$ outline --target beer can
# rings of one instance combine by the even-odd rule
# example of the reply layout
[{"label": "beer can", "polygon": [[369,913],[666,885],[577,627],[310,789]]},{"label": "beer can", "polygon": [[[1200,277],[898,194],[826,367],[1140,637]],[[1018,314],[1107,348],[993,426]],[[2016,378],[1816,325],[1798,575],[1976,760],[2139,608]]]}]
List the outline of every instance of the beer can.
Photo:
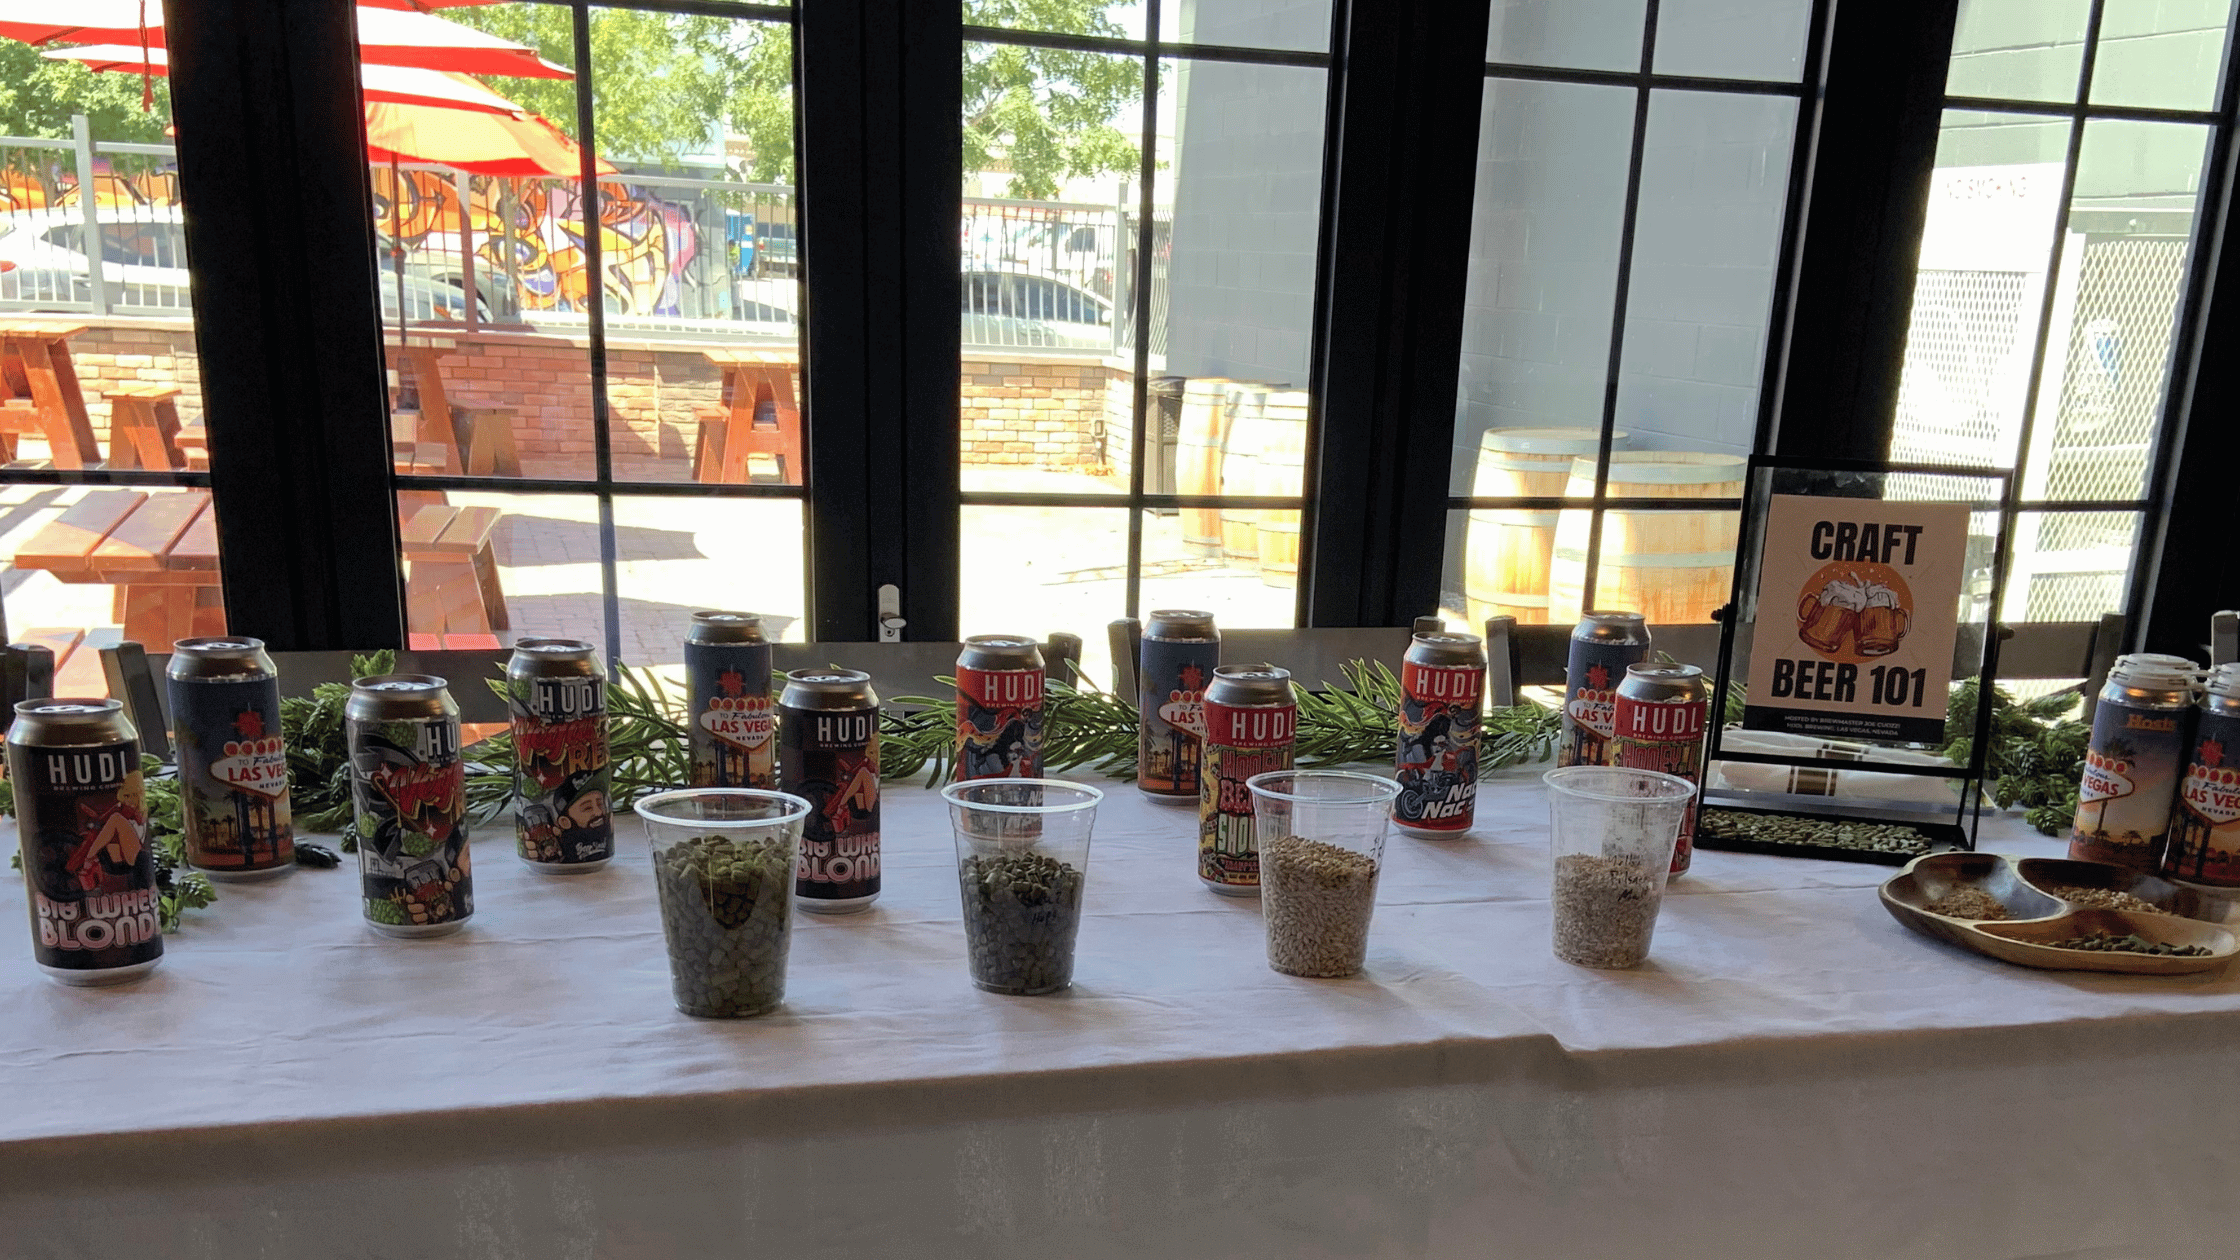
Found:
[{"label": "beer can", "polygon": [[160,894],[157,887],[137,733],[117,700],[58,698],[20,701],[7,736],[7,772],[12,785],[35,961],[49,978],[73,986],[109,985],[135,980],[153,970],[163,954]]},{"label": "beer can", "polygon": [[176,744],[184,852],[191,866],[218,881],[271,879],[294,869],[292,817],[276,670],[261,640],[244,637],[186,638],[175,643],[166,673],[173,739]]},{"label": "beer can", "polygon": [[1629,612],[1589,611],[1583,615],[1570,637],[1561,733],[1556,753],[1557,766],[1607,764],[1607,742],[1613,734],[1615,691],[1629,667],[1649,660],[1651,640],[1643,615]]},{"label": "beer can", "polygon": [[1697,785],[1697,796],[1689,801],[1679,831],[1670,872],[1674,876],[1690,869],[1705,746],[1710,694],[1699,666],[1637,664],[1629,667],[1614,696],[1612,735],[1607,744],[1606,765],[1651,770],[1674,775]]},{"label": "beer can", "polygon": [[1475,635],[1447,633],[1417,633],[1401,664],[1401,698],[1397,720],[1396,778],[1401,790],[1394,803],[1393,822],[1403,832],[1429,838],[1460,836],[1473,825],[1482,721],[1482,700],[1487,663],[1482,641]]},{"label": "beer can", "polygon": [[2072,824],[2069,854],[2074,859],[2114,863],[2151,873],[2160,869],[2175,804],[2182,761],[2189,751],[2196,674],[2190,662],[2181,665],[2126,656],[2117,659],[2100,694],[2081,776],[2078,809]]},{"label": "beer can", "polygon": [[807,799],[812,807],[804,825],[794,890],[801,909],[828,914],[863,910],[876,900],[880,891],[879,701],[867,674],[851,670],[802,670],[789,673],[778,704],[780,790]]},{"label": "beer can", "polygon": [[576,639],[532,638],[519,639],[507,668],[507,689],[514,744],[517,854],[534,869],[547,874],[587,873],[606,867],[614,852],[606,674],[590,643]]},{"label": "beer can", "polygon": [[1297,708],[1288,671],[1265,663],[1219,666],[1206,690],[1203,705],[1206,732],[1200,778],[1198,874],[1202,882],[1220,894],[1257,896],[1259,878],[1254,803],[1246,782],[1254,775],[1293,767]]},{"label": "beer can", "polygon": [[775,721],[771,703],[772,651],[756,614],[720,611],[694,612],[684,651],[690,718],[690,786],[771,789],[777,788]]},{"label": "beer can", "polygon": [[2166,877],[2224,887],[2240,886],[2240,662],[2219,666],[2208,678],[2205,690],[2197,702],[2196,727],[2161,870]]},{"label": "beer can", "polygon": [[441,677],[397,673],[356,679],[344,712],[353,799],[355,837],[360,863],[364,917],[374,931],[394,937],[436,937],[457,932],[474,911],[458,707]]},{"label": "beer can", "polygon": [[1037,641],[1019,636],[985,635],[968,638],[956,664],[956,779],[960,781],[993,778],[1039,778],[1042,774],[1046,678],[1044,662]]},{"label": "beer can", "polygon": [[1138,788],[1154,801],[1178,805],[1197,804],[1201,794],[1201,765],[1205,727],[1202,707],[1205,692],[1219,662],[1221,639],[1211,611],[1161,610],[1150,613],[1141,638],[1138,664],[1139,716]]}]

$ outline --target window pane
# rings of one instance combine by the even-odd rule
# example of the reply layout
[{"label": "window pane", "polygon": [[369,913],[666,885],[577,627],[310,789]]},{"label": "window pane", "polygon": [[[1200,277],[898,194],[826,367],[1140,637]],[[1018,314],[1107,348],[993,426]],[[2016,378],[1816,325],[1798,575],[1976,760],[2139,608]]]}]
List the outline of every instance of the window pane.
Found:
[{"label": "window pane", "polygon": [[1128,516],[1125,509],[964,507],[961,516],[960,636],[1011,632],[1040,640],[1061,629],[1081,636],[1084,647],[1084,671],[1103,686],[1112,677],[1105,626],[1125,614]]},{"label": "window pane", "polygon": [[806,636],[802,504],[794,499],[719,499],[660,496],[618,496],[614,503],[622,660],[635,664],[680,665],[692,612],[714,608],[760,613],[766,638],[799,642]]},{"label": "window pane", "polygon": [[1715,77],[1793,81],[1800,78],[1811,9],[1810,0],[1663,0],[1659,13],[1655,68],[1658,73]]},{"label": "window pane", "polygon": [[[964,25],[1139,40],[1146,39],[1144,7],[1140,0],[1070,0],[1056,4],[1037,3],[1033,0],[964,0],[962,8]],[[1168,0],[1170,10],[1176,0]]]},{"label": "window pane", "polygon": [[[1584,508],[1549,512],[1483,509],[1450,512],[1442,582],[1441,615],[1475,626],[1491,615],[1510,615],[1523,624],[1572,625],[1587,607],[1640,611],[1656,624],[1706,623],[1729,598],[1740,513],[1721,508],[1606,512],[1595,590],[1584,590],[1585,566],[1593,513]],[[1612,494],[1641,498],[1740,498],[1745,460],[1741,457],[1683,456],[1630,451],[1612,470]]]},{"label": "window pane", "polygon": [[2069,102],[2076,100],[2084,36],[2092,0],[1961,0],[1947,85],[1949,95]]},{"label": "window pane", "polygon": [[399,489],[400,547],[405,569],[408,642],[420,649],[498,647],[524,635],[579,638],[604,647],[605,637],[597,499],[589,494],[520,495]]},{"label": "window pane", "polygon": [[1616,424],[1630,433],[1632,447],[1747,455],[1753,446],[1769,313],[1784,217],[1796,103],[1783,97],[1654,91],[1646,134]]},{"label": "window pane", "polygon": [[44,644],[57,657],[56,696],[109,694],[97,649],[124,640],[140,642],[150,653],[167,652],[177,638],[227,633],[218,563],[216,523],[208,491],[196,489],[126,489],[14,485],[0,487],[0,546],[7,558],[5,616],[10,642]]},{"label": "window pane", "polygon": [[[1214,611],[1218,625],[1228,628],[1287,628],[1296,624],[1296,579],[1298,515],[1295,511],[1230,508],[1168,514],[1145,513],[1143,546],[1144,566],[1139,609],[1200,608]],[[1202,545],[1191,543],[1193,514],[1217,516],[1223,540],[1223,552],[1209,555]]]},{"label": "window pane", "polygon": [[[1635,94],[1627,88],[1490,80],[1482,124],[1468,277],[1451,492],[1564,494],[1569,455],[1593,452],[1602,418]],[[1485,458],[1494,461],[1491,473],[1481,469],[1481,448],[1488,429],[1574,429],[1521,443],[1497,438]],[[1538,476],[1532,470],[1507,467],[1519,453],[1557,464],[1536,481],[1514,482],[1508,475]]]},{"label": "window pane", "polygon": [[1327,83],[1323,70],[1180,60],[1162,78],[1162,96],[1174,98],[1176,158],[1171,173],[1161,177],[1173,189],[1173,233],[1164,334],[1164,367],[1171,374],[1303,387],[1309,368]]},{"label": "window pane", "polygon": [[[1120,494],[1128,488],[1134,426],[1135,273],[1141,242],[1138,178],[1143,119],[1141,58],[983,44],[966,45],[965,147],[968,155],[960,233],[962,362],[960,382],[962,484],[965,489]],[[1163,314],[1172,199],[1155,184],[1152,311]],[[1171,165],[1171,124],[1160,131],[1158,160]],[[1161,351],[1155,322],[1153,353]]]},{"label": "window pane", "polygon": [[2124,512],[2020,513],[2017,519],[2012,562],[2007,581],[2006,621],[2087,621],[2125,609],[2140,514]]},{"label": "window pane", "polygon": [[1638,70],[1641,57],[1641,39],[1645,24],[1645,0],[1494,0],[1490,14],[1487,59],[1491,62],[1608,70]]},{"label": "window pane", "polygon": [[2223,0],[2106,0],[2091,94],[2092,104],[2205,110],[2213,108],[2224,56],[2230,6]]},{"label": "window pane", "polygon": [[2002,467],[2013,467],[2050,263],[2069,124],[2013,115],[1948,111],[1943,122],[1919,262],[1891,449],[1892,459]]},{"label": "window pane", "polygon": [[2023,499],[2133,499],[2141,497],[2162,415],[2174,326],[2182,297],[2200,175],[2210,129],[2186,125],[2094,120],[2087,123],[2055,301],[2036,426],[2022,490]]},{"label": "window pane", "polygon": [[1331,0],[1170,0],[1161,7],[1161,41],[1287,50],[1327,51],[1332,38]]}]

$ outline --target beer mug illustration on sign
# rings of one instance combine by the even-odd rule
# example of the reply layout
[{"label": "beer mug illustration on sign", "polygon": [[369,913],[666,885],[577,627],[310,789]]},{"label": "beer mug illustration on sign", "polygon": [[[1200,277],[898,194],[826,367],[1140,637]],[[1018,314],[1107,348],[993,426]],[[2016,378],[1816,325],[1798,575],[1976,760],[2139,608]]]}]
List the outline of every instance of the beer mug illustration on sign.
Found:
[{"label": "beer mug illustration on sign", "polygon": [[1799,638],[1817,651],[1832,656],[1848,651],[1860,657],[1885,656],[1895,651],[1911,624],[1906,594],[1873,577],[1849,573],[1828,578],[1816,589],[1802,591],[1798,606]]},{"label": "beer mug illustration on sign", "polygon": [[1910,611],[1900,601],[1896,592],[1881,583],[1870,583],[1867,588],[1867,604],[1858,616],[1856,642],[1859,655],[1870,657],[1887,655],[1896,651],[1910,624]]}]

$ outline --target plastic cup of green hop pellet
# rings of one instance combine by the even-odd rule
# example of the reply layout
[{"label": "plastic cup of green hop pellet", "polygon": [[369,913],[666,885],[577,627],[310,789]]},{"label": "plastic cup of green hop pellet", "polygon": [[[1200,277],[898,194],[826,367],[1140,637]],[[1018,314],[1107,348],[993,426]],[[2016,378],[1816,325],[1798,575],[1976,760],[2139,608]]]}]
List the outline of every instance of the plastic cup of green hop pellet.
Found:
[{"label": "plastic cup of green hop pellet", "polygon": [[1552,948],[1558,958],[1576,965],[1610,969],[1638,966],[1648,954],[1681,823],[1696,791],[1696,784],[1676,776],[1648,770],[1582,765],[1555,769],[1543,775],[1550,805],[1552,865]]},{"label": "plastic cup of green hop pellet", "polygon": [[1393,781],[1361,773],[1325,770],[1287,770],[1262,773],[1246,780],[1253,799],[1268,961],[1274,971],[1295,976],[1325,978],[1351,976],[1362,970],[1392,805],[1400,790]]},{"label": "plastic cup of green hop pellet", "polygon": [[1088,785],[1048,779],[983,779],[952,784],[943,791],[952,819],[969,968],[972,981],[983,990],[1010,995],[1040,995],[1071,986],[1091,835],[1101,791]]},{"label": "plastic cup of green hop pellet", "polygon": [[796,860],[809,802],[791,794],[754,789],[710,788],[663,792],[639,800],[634,808],[646,827],[676,1006],[687,1015],[733,1019],[766,1013],[782,1003],[790,938]]}]

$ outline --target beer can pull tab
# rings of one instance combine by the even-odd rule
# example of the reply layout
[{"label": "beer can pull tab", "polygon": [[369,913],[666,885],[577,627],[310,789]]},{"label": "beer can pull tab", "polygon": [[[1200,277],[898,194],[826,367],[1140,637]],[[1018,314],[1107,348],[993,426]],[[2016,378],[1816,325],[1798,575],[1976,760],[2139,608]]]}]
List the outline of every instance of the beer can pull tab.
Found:
[{"label": "beer can pull tab", "polygon": [[885,643],[897,643],[902,641],[902,632],[907,623],[901,615],[899,588],[891,583],[878,587],[877,605],[879,641]]}]

